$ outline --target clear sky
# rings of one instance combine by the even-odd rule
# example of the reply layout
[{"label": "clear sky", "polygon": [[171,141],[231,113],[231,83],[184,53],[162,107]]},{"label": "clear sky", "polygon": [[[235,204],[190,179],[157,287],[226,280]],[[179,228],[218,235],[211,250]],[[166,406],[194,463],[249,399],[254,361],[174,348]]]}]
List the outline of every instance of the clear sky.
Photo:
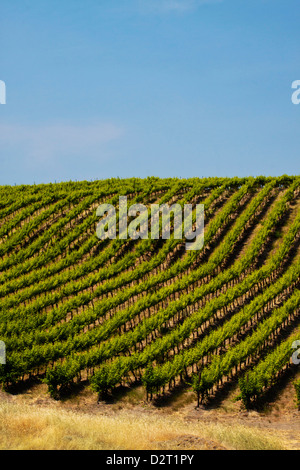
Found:
[{"label": "clear sky", "polygon": [[300,162],[300,106],[292,103],[292,82],[300,79],[300,0],[0,0],[0,79],[6,83],[6,104],[0,105],[0,184],[26,184],[78,180],[92,180],[114,177],[149,176],[172,177],[233,176],[299,174]]}]

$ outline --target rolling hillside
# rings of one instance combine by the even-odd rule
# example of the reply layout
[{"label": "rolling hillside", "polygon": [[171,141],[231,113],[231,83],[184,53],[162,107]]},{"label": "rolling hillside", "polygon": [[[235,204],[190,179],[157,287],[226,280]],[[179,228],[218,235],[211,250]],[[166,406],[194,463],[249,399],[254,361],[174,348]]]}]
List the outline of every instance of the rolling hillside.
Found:
[{"label": "rolling hillside", "polygon": [[[166,393],[171,394],[178,384],[190,384],[195,392],[195,403],[199,405],[212,399],[231,380],[239,384],[241,402],[248,408],[271,389],[287,370],[298,367],[292,360],[294,341],[300,340],[299,319],[300,295],[299,289],[300,271],[300,176],[285,176],[278,177],[163,179],[158,178],[75,182],[27,186],[0,186],[0,340],[4,342],[6,350],[6,364],[0,365],[0,381],[6,391],[33,377],[47,384],[49,393],[58,399],[78,382],[90,387],[103,399],[121,384],[142,383],[148,400],[154,400]],[[118,207],[119,196],[127,196],[129,204],[142,203],[148,207],[152,204],[203,204],[205,217],[204,245],[201,250],[187,251],[184,239],[175,239],[172,232],[170,239],[99,239],[96,234],[97,207],[104,203]],[[295,384],[295,395],[300,406],[300,382]]]}]

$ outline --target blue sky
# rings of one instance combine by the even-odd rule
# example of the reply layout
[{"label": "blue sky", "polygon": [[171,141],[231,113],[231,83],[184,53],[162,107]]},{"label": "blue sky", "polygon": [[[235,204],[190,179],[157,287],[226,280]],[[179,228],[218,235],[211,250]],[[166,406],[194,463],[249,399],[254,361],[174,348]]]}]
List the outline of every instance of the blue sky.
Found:
[{"label": "blue sky", "polygon": [[0,184],[25,184],[135,176],[188,177],[300,174],[300,107],[291,103],[292,81],[300,80],[299,39],[299,0],[113,0],[1,0],[0,29],[0,79],[6,83],[6,105],[0,105]]}]

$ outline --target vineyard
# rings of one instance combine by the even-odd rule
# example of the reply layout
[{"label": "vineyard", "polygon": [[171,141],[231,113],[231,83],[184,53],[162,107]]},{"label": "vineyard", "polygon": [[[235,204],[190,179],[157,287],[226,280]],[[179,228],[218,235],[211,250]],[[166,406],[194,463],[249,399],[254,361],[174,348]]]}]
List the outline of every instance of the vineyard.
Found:
[{"label": "vineyard", "polygon": [[[0,364],[0,381],[4,389],[9,390],[33,379],[47,384],[50,395],[57,399],[79,383],[96,392],[99,402],[121,385],[143,384],[147,401],[154,401],[181,386],[190,387],[195,393],[195,404],[204,404],[213,399],[228,383],[235,382],[239,388],[239,398],[246,408],[250,408],[282,379],[287,372],[300,367],[292,358],[294,342],[300,340],[299,318],[300,304],[300,177],[284,175],[280,177],[161,179],[156,177],[74,182],[27,186],[0,186],[0,339],[5,344],[6,364]],[[176,239],[172,231],[169,239],[99,239],[96,234],[98,205],[106,203],[118,206],[120,196],[127,196],[129,204],[181,204],[204,205],[204,245],[201,250],[186,250],[185,239]],[[300,407],[300,381],[294,380],[295,399]]]}]

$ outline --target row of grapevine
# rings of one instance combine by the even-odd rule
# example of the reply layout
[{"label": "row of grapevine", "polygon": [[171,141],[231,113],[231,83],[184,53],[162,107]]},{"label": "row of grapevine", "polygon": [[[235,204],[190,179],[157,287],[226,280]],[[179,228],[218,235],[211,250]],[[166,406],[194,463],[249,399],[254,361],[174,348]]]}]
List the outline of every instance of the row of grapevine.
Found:
[{"label": "row of grapevine", "polygon": [[[60,183],[56,185],[35,185],[31,187],[0,187],[0,340],[6,342],[6,365],[0,366],[0,381],[8,387],[35,374],[48,385],[49,392],[56,396],[75,380],[86,380],[100,396],[122,383],[137,380],[144,384],[148,398],[172,388],[179,381],[191,382],[200,402],[239,368],[239,378],[247,364],[254,369],[240,378],[241,398],[247,407],[274,384],[289,362],[288,348],[296,333],[280,344],[281,334],[287,324],[295,328],[299,305],[299,246],[300,224],[299,203],[300,177],[284,175],[280,177],[161,179],[157,178]],[[120,196],[128,196],[128,204],[143,203],[149,209],[144,219],[149,222],[150,204],[193,204],[192,223],[196,222],[195,204],[204,204],[205,221],[204,246],[200,251],[186,251],[184,239],[175,239],[174,234],[168,240],[132,239],[99,240],[96,235],[97,207],[104,202],[118,207]]]},{"label": "row of grapevine", "polygon": [[[99,271],[99,267],[109,260],[116,252],[120,244],[120,240],[113,240],[108,246],[101,250],[99,254],[91,258],[83,264],[80,264],[70,272],[69,271],[60,273],[56,276],[47,277],[43,282],[43,275],[40,271],[39,276],[40,282],[32,284],[33,279],[31,279],[30,289],[26,290],[27,282],[22,291],[23,286],[19,279],[0,287],[0,295],[8,295],[8,290],[13,293],[18,287],[18,293],[13,297],[11,297],[5,301],[5,309],[10,308],[28,299],[41,293],[45,293],[63,286],[67,296],[68,289],[67,282],[71,287],[72,293],[76,293],[76,286],[73,282],[83,276],[85,285],[89,287],[104,280],[112,277],[121,271],[121,267],[126,267],[133,266],[137,259],[143,255],[149,248],[149,243],[139,243],[133,252],[126,253],[119,262],[110,267],[106,267]],[[164,195],[160,202],[163,203],[175,195],[174,188]],[[85,277],[97,269],[96,274],[93,279]],[[192,191],[188,191],[186,198],[190,195]],[[202,184],[199,189],[200,193],[203,188]],[[3,303],[0,302],[0,309]],[[168,250],[171,247],[167,246]],[[163,250],[166,251],[166,246]]]},{"label": "row of grapevine", "polygon": [[294,351],[293,346],[294,343],[300,344],[300,333],[296,332],[280,344],[253,368],[242,377],[239,379],[240,395],[246,408],[250,407],[252,401],[256,401],[263,393],[263,391],[273,386],[277,381],[278,377],[284,368],[288,368],[292,363]]},{"label": "row of grapevine", "polygon": [[[124,302],[124,299],[129,299],[141,292],[146,291],[167,279],[171,278],[179,272],[179,267],[182,272],[183,268],[188,267],[191,262],[190,258],[195,255],[189,255],[188,262],[180,260],[176,263],[168,270],[164,271],[158,275],[152,277],[143,283],[129,288],[125,292],[123,289],[118,297]],[[24,322],[25,316],[29,317],[30,324],[28,325],[29,329],[38,327],[36,321],[42,324],[42,317],[40,314],[37,318],[31,314],[35,311],[41,312],[43,306],[42,299],[38,299],[35,303],[31,303],[27,308],[22,307],[19,312],[15,307],[10,311],[5,310],[5,317],[7,321],[5,328],[9,331],[18,331],[17,326],[13,319],[17,316],[19,322],[22,315],[22,329],[24,330],[25,326]],[[83,296],[82,304],[86,303],[87,297],[91,300],[106,292],[108,292],[120,286],[121,287],[130,282],[137,276],[140,278],[142,273],[141,271],[147,264],[151,266],[152,260],[146,264],[140,266],[135,270],[125,275],[113,279],[109,282],[102,284],[94,291]],[[70,305],[67,301],[61,307],[61,314],[59,308],[56,308],[55,312],[51,311],[49,315],[53,320],[53,314],[55,314],[54,324],[62,319],[61,315],[70,310]],[[69,301],[74,304],[74,308],[78,308],[80,304],[80,295]],[[116,296],[111,302],[112,306],[117,305]],[[100,312],[95,311],[94,304],[92,310],[93,315],[98,314],[99,317]],[[76,286],[71,282],[71,291],[75,290]],[[54,299],[57,303],[60,293],[59,292]],[[218,217],[221,219],[220,224],[224,221],[224,217]],[[231,209],[233,206],[231,201],[228,202]],[[165,250],[161,250],[161,254],[164,255]],[[245,222],[248,218],[248,215],[245,215]],[[183,280],[178,284],[179,289]],[[238,198],[242,198],[243,191]],[[228,212],[228,207],[225,207],[226,213]],[[169,293],[170,288],[167,288],[166,292]],[[50,299],[49,305],[54,301]],[[213,235],[212,231],[208,239]],[[66,292],[66,286],[64,286],[64,292]],[[48,298],[46,295],[45,300],[46,303]],[[102,308],[103,301],[99,306]],[[234,204],[237,204],[235,197]],[[168,247],[169,241],[166,242]],[[171,286],[172,290],[175,288]],[[48,325],[47,319],[46,324]]]},{"label": "row of grapevine", "polygon": [[[78,361],[77,367],[89,367],[94,366],[105,358],[106,360],[111,356],[125,351],[125,344],[127,350],[129,345],[133,346],[143,340],[148,334],[157,329],[166,322],[168,318],[173,318],[176,313],[185,308],[190,304],[192,305],[198,300],[202,298],[205,292],[214,292],[216,289],[216,282],[219,283],[219,288],[226,281],[226,277],[219,275],[211,285],[203,286],[193,291],[192,293],[184,295],[170,303],[168,307],[159,311],[156,315],[152,315],[137,326],[132,333],[128,333],[120,338],[113,338],[108,344],[109,356],[103,352],[106,346],[105,343],[99,347],[96,347],[94,351],[84,354],[80,360],[77,353],[76,358]],[[299,229],[299,220],[297,225],[294,226],[292,231],[286,236],[287,243],[290,243],[297,229]],[[138,312],[139,303],[145,306],[145,297],[133,305],[135,306],[130,309],[136,313]],[[226,273],[232,280],[237,272],[230,270]],[[274,264],[270,264],[269,271],[265,270],[266,275],[274,271]],[[250,284],[251,278],[249,281],[245,281],[245,290],[246,292]],[[283,250],[278,255],[277,260],[278,264],[282,258]],[[57,367],[59,368],[63,367],[67,369],[69,368],[68,360],[65,365]],[[96,336],[93,330],[87,334],[91,337]],[[128,318],[128,314],[125,310],[122,315]],[[261,273],[256,277],[261,280]],[[74,364],[73,357],[69,361]],[[73,351],[77,350],[78,344],[77,344]],[[51,378],[55,372],[51,371]],[[121,370],[118,365],[115,369]],[[287,247],[284,243],[281,247]],[[253,253],[257,252],[257,246]],[[168,287],[170,290],[174,284]],[[152,345],[155,348],[156,341]],[[235,292],[239,293],[238,287]],[[278,212],[275,210],[273,216]],[[97,345],[97,340],[93,342]],[[194,315],[190,318],[194,319]],[[115,316],[112,320],[115,321]],[[179,283],[183,281],[183,278]]]},{"label": "row of grapevine", "polygon": [[225,377],[233,373],[233,369],[241,368],[243,363],[247,361],[250,363],[256,356],[258,351],[263,349],[266,343],[272,336],[276,337],[280,329],[292,318],[298,313],[300,305],[300,292],[298,288],[282,307],[275,309],[273,314],[267,319],[258,325],[256,329],[251,335],[228,350],[226,354],[213,356],[209,365],[201,370],[200,374],[195,375],[193,381],[193,386],[198,395],[198,401],[202,401],[205,395],[207,396],[214,386]]}]

